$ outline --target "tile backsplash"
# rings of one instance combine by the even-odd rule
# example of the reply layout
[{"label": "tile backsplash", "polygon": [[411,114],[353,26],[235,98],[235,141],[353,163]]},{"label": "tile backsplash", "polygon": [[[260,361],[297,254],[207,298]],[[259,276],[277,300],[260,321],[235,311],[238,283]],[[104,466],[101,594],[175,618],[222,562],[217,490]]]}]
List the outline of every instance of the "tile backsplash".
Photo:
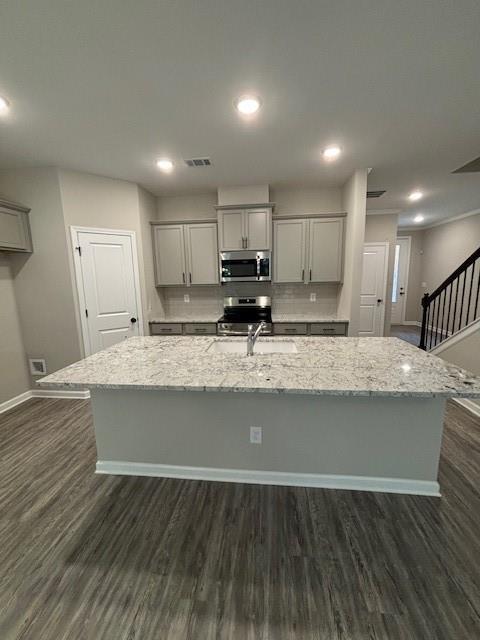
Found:
[{"label": "tile backsplash", "polygon": [[[162,292],[163,302],[166,317],[173,316],[180,316],[192,319],[210,314],[221,316],[223,311],[223,298],[227,296],[247,296],[270,295],[272,299],[272,311],[277,313],[294,314],[335,314],[337,309],[337,298],[340,286],[336,284],[313,284],[309,285],[297,284],[239,283],[220,286],[178,287],[165,287]],[[316,301],[311,303],[310,298],[311,293],[316,293]],[[184,302],[184,294],[189,294],[190,302]]]}]

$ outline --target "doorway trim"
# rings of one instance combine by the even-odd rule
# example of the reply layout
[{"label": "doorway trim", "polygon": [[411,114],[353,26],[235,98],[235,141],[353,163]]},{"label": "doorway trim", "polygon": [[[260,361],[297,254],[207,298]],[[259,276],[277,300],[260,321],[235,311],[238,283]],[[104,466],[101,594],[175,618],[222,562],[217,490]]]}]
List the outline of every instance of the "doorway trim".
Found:
[{"label": "doorway trim", "polygon": [[[366,247],[381,246],[385,247],[385,259],[383,279],[383,307],[381,313],[381,332],[380,337],[385,337],[385,317],[387,297],[388,272],[389,268],[389,254],[390,242],[373,242],[364,242],[364,249]],[[362,255],[362,270],[363,268],[363,253]]]},{"label": "doorway trim", "polygon": [[82,337],[82,341],[84,352],[84,357],[91,355],[90,334],[86,316],[83,312],[86,306],[83,275],[80,256],[76,248],[79,244],[78,237],[78,233],[100,233],[130,237],[132,246],[133,271],[135,290],[135,298],[137,307],[138,325],[139,335],[144,336],[143,312],[140,286],[139,265],[136,238],[136,232],[131,230],[110,229],[78,226],[70,225],[71,245],[71,249],[74,267],[77,298],[78,302],[78,315],[80,322]]},{"label": "doorway trim", "polygon": [[406,278],[406,291],[404,299],[402,314],[401,320],[401,324],[405,324],[406,309],[407,305],[409,286],[408,287],[409,279],[410,262],[411,254],[411,245],[412,237],[405,235],[397,235],[396,240],[407,240],[408,242],[407,253]]}]

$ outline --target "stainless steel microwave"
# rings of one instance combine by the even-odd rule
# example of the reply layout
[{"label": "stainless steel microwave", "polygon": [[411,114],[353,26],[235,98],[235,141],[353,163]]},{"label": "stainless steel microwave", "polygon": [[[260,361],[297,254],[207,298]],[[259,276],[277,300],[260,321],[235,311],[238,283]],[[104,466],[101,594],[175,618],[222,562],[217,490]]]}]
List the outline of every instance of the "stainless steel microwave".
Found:
[{"label": "stainless steel microwave", "polygon": [[220,276],[221,282],[256,281],[271,281],[271,251],[254,251],[244,250],[242,251],[220,252]]}]

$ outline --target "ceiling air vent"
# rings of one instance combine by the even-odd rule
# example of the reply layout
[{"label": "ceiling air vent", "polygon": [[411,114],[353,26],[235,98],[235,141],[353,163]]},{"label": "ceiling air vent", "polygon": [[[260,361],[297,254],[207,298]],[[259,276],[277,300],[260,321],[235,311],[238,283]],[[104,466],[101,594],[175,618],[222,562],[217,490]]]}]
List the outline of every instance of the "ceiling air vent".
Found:
[{"label": "ceiling air vent", "polygon": [[201,157],[199,158],[186,159],[185,161],[186,165],[190,167],[200,167],[211,166],[211,160],[207,157]]},{"label": "ceiling air vent", "polygon": [[452,173],[459,173],[476,172],[480,172],[480,157],[477,158],[469,162],[463,166],[453,171]]},{"label": "ceiling air vent", "polygon": [[373,190],[371,191],[367,191],[367,198],[378,198],[382,196],[386,191],[387,190]]}]

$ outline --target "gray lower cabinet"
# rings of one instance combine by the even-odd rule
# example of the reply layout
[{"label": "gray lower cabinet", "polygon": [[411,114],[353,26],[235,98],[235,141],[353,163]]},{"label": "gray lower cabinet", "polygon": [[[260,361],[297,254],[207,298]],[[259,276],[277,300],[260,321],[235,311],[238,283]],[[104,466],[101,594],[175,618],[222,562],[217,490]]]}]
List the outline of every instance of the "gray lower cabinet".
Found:
[{"label": "gray lower cabinet", "polygon": [[0,250],[22,252],[32,252],[32,247],[29,221],[28,216],[28,209],[12,204],[11,207],[8,203],[0,201]]},{"label": "gray lower cabinet", "polygon": [[151,335],[182,335],[183,331],[182,323],[171,323],[152,322],[150,325]]},{"label": "gray lower cabinet", "polygon": [[217,332],[217,327],[216,323],[189,323],[184,325],[184,333],[187,335],[215,335]]},{"label": "gray lower cabinet", "polygon": [[310,326],[310,335],[328,335],[347,336],[347,327],[346,323],[312,323]]},{"label": "gray lower cabinet", "polygon": [[307,323],[274,323],[274,335],[307,335]]},{"label": "gray lower cabinet", "polygon": [[274,335],[305,335],[318,336],[322,335],[343,336],[347,336],[347,323],[337,322],[339,323],[331,323],[323,322],[309,323],[295,322],[293,323],[274,323],[273,328]]}]

